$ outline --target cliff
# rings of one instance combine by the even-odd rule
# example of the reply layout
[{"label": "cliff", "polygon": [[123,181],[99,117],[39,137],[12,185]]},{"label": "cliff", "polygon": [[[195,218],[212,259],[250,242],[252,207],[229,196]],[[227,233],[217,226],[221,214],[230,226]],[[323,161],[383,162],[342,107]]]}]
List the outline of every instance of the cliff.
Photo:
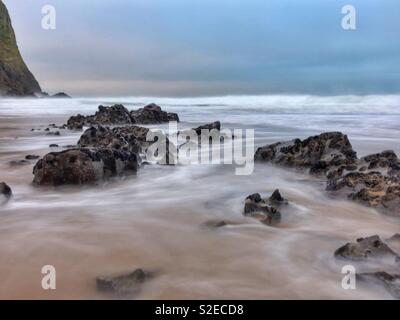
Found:
[{"label": "cliff", "polygon": [[8,11],[2,0],[0,0],[0,96],[8,95],[13,96],[31,96],[36,93],[40,93],[41,89],[37,81],[24,62],[17,45],[15,34],[13,29]]}]

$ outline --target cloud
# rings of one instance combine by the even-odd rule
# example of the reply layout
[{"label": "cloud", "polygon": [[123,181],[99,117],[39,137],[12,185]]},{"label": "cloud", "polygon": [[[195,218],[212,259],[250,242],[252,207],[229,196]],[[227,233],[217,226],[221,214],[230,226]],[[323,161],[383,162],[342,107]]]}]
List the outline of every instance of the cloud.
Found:
[{"label": "cloud", "polygon": [[[168,95],[192,95],[288,93],[336,94],[351,93],[358,94],[395,93],[400,91],[400,41],[397,33],[400,27],[400,22],[396,14],[400,8],[398,0],[367,1],[359,0],[351,1],[357,10],[357,31],[344,31],[341,27],[341,1],[289,0],[251,0],[247,1],[231,0],[188,0],[121,0],[117,1],[97,0],[80,1],[76,0],[4,0],[10,10],[23,56],[43,87],[49,91],[65,90],[75,95],[131,95],[135,94]],[[40,26],[41,6],[45,4],[53,4],[57,10],[57,29],[53,31],[42,30]]]}]

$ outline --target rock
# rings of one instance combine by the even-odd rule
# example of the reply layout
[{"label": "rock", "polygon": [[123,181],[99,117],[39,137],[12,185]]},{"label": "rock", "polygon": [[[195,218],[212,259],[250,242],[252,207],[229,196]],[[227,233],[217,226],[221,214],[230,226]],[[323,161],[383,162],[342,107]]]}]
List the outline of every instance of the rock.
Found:
[{"label": "rock", "polygon": [[372,258],[383,258],[387,257],[392,258],[395,260],[398,256],[388,245],[381,241],[380,237],[377,235],[364,238],[359,238],[356,243],[348,243],[341,247],[336,250],[334,254],[335,258],[340,258],[350,260],[360,261]]},{"label": "rock", "polygon": [[140,109],[132,111],[128,111],[123,105],[118,104],[109,107],[99,106],[98,111],[93,115],[87,116],[79,115],[70,117],[67,123],[68,129],[81,130],[83,126],[98,125],[114,125],[145,124],[156,124],[171,121],[180,121],[177,115],[173,113],[169,113],[162,111],[160,107],[154,104],[148,105]]},{"label": "rock", "polygon": [[398,274],[393,275],[383,271],[378,272],[370,273],[365,273],[357,274],[357,280],[366,281],[377,284],[381,285],[388,290],[391,295],[396,299],[400,299],[400,275]]},{"label": "rock", "polygon": [[63,92],[60,92],[55,94],[49,97],[52,98],[64,98],[62,99],[69,98],[67,99],[72,98],[69,95]]},{"label": "rock", "polygon": [[150,274],[147,273],[141,269],[137,269],[129,274],[125,274],[113,277],[98,277],[96,280],[97,289],[100,291],[109,292],[123,295],[128,294],[135,294],[140,290],[141,286],[146,280],[150,278]]},{"label": "rock", "polygon": [[35,78],[29,70],[23,60],[18,48],[14,31],[12,26],[10,17],[7,9],[4,3],[0,0],[0,96],[4,95],[7,96],[33,96],[41,92],[41,88]]},{"label": "rock", "polygon": [[288,202],[280,196],[279,190],[275,190],[271,197],[267,199],[263,199],[259,193],[256,193],[249,196],[245,199],[244,215],[253,217],[265,224],[269,225],[273,225],[278,224],[281,220],[281,214],[278,210],[278,207],[283,204],[287,204]]},{"label": "rock", "polygon": [[57,144],[50,144],[49,147],[52,148],[57,148],[60,146]]},{"label": "rock", "polygon": [[[147,148],[155,142],[152,141],[147,141],[147,134],[151,131],[147,128],[137,126],[117,127],[109,128],[111,127],[96,126],[92,126],[82,134],[78,142],[78,147],[94,147],[109,148],[137,153],[146,154]],[[169,159],[169,155],[171,151],[177,153],[176,149],[165,135],[161,135],[165,141],[167,150],[166,159],[162,160],[161,163],[166,164],[175,164],[175,156]],[[172,148],[169,148],[170,144]]]},{"label": "rock", "polygon": [[389,150],[374,154],[358,159],[346,135],[339,132],[329,132],[303,140],[297,139],[286,142],[280,142],[259,148],[255,154],[255,160],[292,167],[308,169],[310,173],[325,176],[327,180],[326,190],[333,194],[345,196],[350,199],[375,208],[382,212],[394,215],[400,215],[400,161],[395,153]]},{"label": "rock", "polygon": [[10,161],[10,165],[13,167],[22,166],[30,164],[30,162],[24,159],[20,160],[16,160]]},{"label": "rock", "polygon": [[142,124],[154,124],[167,122],[171,121],[175,121],[179,122],[179,116],[175,113],[168,113],[161,110],[161,107],[153,103],[140,109],[132,111],[130,113],[133,123]]},{"label": "rock", "polygon": [[12,195],[12,191],[10,187],[4,182],[1,182],[0,185],[0,195],[2,195],[7,199],[9,199]]},{"label": "rock", "polygon": [[25,156],[25,159],[28,160],[35,160],[40,158],[40,156],[36,155],[29,155]]},{"label": "rock", "polygon": [[223,227],[229,224],[225,221],[223,220],[209,220],[205,222],[202,225],[208,228],[215,229]]},{"label": "rock", "polygon": [[386,242],[400,242],[400,234],[398,233],[394,234],[393,236],[386,240]]},{"label": "rock", "polygon": [[331,192],[341,195],[346,196],[351,199],[377,209],[382,212],[394,215],[400,215],[400,161],[397,156],[393,151],[384,151],[381,153],[375,154],[364,157],[360,159],[356,162],[357,165],[353,172],[344,172],[342,176],[336,176],[328,180],[326,189]]},{"label": "rock", "polygon": [[316,174],[336,175],[338,171],[348,167],[353,166],[357,159],[356,153],[353,149],[349,141],[347,136],[339,132],[327,132],[319,135],[310,137],[304,140],[297,139],[285,142],[280,142],[262,147],[256,151],[255,156],[256,161],[268,162],[285,166],[309,169],[309,173]]},{"label": "rock", "polygon": [[71,149],[58,152],[52,152],[46,155],[40,160],[36,164],[33,169],[34,178],[33,182],[38,185],[49,185],[78,184],[89,184],[101,180],[105,180],[113,176],[119,176],[125,173],[135,173],[138,167],[138,158],[137,154],[109,148],[99,149],[92,149],[83,148],[79,149]]},{"label": "rock", "polygon": [[210,131],[216,129],[214,130],[220,131],[221,129],[221,123],[219,121],[215,121],[217,122],[210,123],[203,125],[200,126],[196,128],[191,129],[193,130],[197,133],[196,134],[200,136],[202,131],[202,130],[206,130]]},{"label": "rock", "polygon": [[58,131],[54,131],[56,132],[49,132],[45,134],[48,135],[60,136],[60,132]]}]

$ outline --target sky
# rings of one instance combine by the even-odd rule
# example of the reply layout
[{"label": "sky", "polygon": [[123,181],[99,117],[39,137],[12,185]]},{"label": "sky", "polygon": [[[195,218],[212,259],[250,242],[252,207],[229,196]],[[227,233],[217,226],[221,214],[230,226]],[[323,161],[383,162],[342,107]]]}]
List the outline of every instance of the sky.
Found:
[{"label": "sky", "polygon": [[[366,94],[400,94],[400,0],[152,0],[3,0],[9,10],[21,52],[25,61],[38,80],[43,90],[51,93],[63,91],[75,96],[209,96],[239,94],[314,94],[319,95]],[[343,30],[342,25],[342,6],[352,4],[356,10],[356,30]],[[46,30],[41,27],[43,5],[53,5],[56,10],[56,30]]]}]

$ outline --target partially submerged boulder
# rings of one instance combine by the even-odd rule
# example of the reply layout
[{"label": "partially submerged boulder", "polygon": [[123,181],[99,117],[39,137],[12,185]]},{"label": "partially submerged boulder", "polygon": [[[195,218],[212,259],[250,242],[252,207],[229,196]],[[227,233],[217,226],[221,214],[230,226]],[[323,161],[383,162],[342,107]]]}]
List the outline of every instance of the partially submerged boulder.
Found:
[{"label": "partially submerged boulder", "polygon": [[33,169],[34,178],[33,182],[38,185],[49,185],[78,184],[88,184],[114,176],[118,176],[124,173],[135,173],[138,167],[138,156],[136,153],[107,148],[99,149],[92,149],[82,148],[80,149],[71,149],[58,152],[52,152],[46,155],[36,163]]},{"label": "partially submerged boulder", "polygon": [[356,153],[353,149],[349,141],[347,136],[339,132],[327,132],[319,135],[310,137],[304,140],[296,139],[289,141],[276,143],[259,148],[255,154],[255,161],[268,162],[291,167],[295,167],[309,169],[310,173],[317,174],[328,174],[328,171],[335,170],[340,167],[352,167],[357,158]]},{"label": "partially submerged boulder", "polygon": [[400,299],[400,274],[395,274],[393,275],[383,271],[379,271],[379,272],[357,274],[357,279],[363,281],[365,281],[377,284],[383,286],[394,298],[399,299]]},{"label": "partially submerged boulder", "polygon": [[400,161],[397,156],[393,151],[383,151],[383,152],[367,156],[362,158],[357,162],[357,166],[354,171],[349,172],[345,172],[342,176],[330,178],[327,183],[327,190],[335,193],[344,195],[351,199],[356,201],[378,209],[383,212],[395,215],[400,215]]},{"label": "partially submerged boulder", "polygon": [[106,277],[98,277],[96,280],[97,289],[100,291],[113,293],[121,295],[134,294],[139,292],[142,284],[150,277],[150,274],[141,269],[137,269],[130,273],[116,276]]},{"label": "partially submerged boulder", "polygon": [[153,103],[147,105],[140,109],[131,111],[130,114],[133,123],[142,124],[155,124],[168,122],[173,121],[179,122],[179,116],[175,113],[168,113],[162,110],[161,107]]},{"label": "partially submerged boulder", "polygon": [[256,193],[248,196],[245,201],[244,211],[244,215],[253,217],[265,224],[270,225],[274,225],[278,224],[281,220],[281,214],[278,209],[281,205],[289,203],[280,195],[279,190],[275,190],[271,197],[263,199],[259,193]]},{"label": "partially submerged boulder", "polygon": [[5,182],[1,182],[0,185],[0,194],[4,199],[8,200],[12,195],[12,190]]},{"label": "partially submerged boulder", "polygon": [[359,238],[356,243],[348,243],[341,247],[336,250],[334,254],[334,257],[348,260],[363,261],[367,259],[376,258],[390,258],[396,261],[398,254],[391,249],[387,244],[382,241],[378,235],[374,235],[369,237],[363,238]]},{"label": "partially submerged boulder", "polygon": [[202,125],[196,128],[193,128],[197,135],[201,135],[203,129],[204,130],[209,130],[207,131],[215,130],[220,131],[221,129],[221,125],[220,121],[215,121],[215,122]]},{"label": "partially submerged boulder", "polygon": [[117,104],[109,107],[100,105],[97,112],[94,115],[84,116],[80,114],[70,117],[67,123],[67,128],[75,130],[81,130],[83,126],[100,125],[120,125],[143,124],[157,124],[172,121],[179,121],[178,115],[174,113],[168,113],[164,111],[160,107],[155,104],[151,104],[137,110],[130,111],[121,104]]}]

